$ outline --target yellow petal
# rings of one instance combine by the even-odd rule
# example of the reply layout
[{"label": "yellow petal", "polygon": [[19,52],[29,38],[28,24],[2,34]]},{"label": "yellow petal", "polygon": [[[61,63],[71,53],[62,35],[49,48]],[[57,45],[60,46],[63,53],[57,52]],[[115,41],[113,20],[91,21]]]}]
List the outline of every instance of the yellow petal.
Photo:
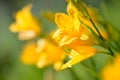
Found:
[{"label": "yellow petal", "polygon": [[70,44],[70,43],[76,39],[76,37],[71,37],[66,35],[66,36],[63,37],[59,43],[59,46],[62,46]]},{"label": "yellow petal", "polygon": [[68,31],[68,33],[73,31],[74,30],[73,21],[70,17],[63,13],[56,13],[55,17],[55,21],[58,26],[59,27],[67,31]]},{"label": "yellow petal", "polygon": [[58,71],[59,71],[63,63],[62,61],[57,61],[59,62],[55,62],[54,65],[54,69]]},{"label": "yellow petal", "polygon": [[12,23],[9,28],[10,30],[11,31],[15,33],[19,31],[18,30],[16,26],[17,26],[16,23]]},{"label": "yellow petal", "polygon": [[68,15],[72,17],[73,18],[77,16],[79,12],[77,10],[72,4],[70,1],[68,5],[67,4],[67,9]]},{"label": "yellow petal", "polygon": [[44,39],[39,39],[37,42],[37,46],[36,51],[39,53],[43,52],[47,44],[46,40]]},{"label": "yellow petal", "polygon": [[[63,65],[62,64],[61,70],[65,69],[66,68],[70,67],[75,64],[80,62],[92,56],[96,53],[96,50],[93,48],[89,47],[85,46],[87,47],[79,47],[79,51],[73,49],[71,52],[69,56],[70,56],[71,60],[70,60],[66,63]],[[91,51],[91,49],[92,49],[92,50]]]},{"label": "yellow petal", "polygon": [[40,68],[44,67],[44,66],[53,64],[55,69],[58,70],[60,66],[60,65],[64,59],[65,57],[65,55],[63,51],[58,47],[52,43],[44,39],[40,39],[38,42],[38,45],[37,52],[39,52],[40,56],[39,54],[39,58],[37,62],[37,66]]},{"label": "yellow petal", "polygon": [[86,58],[75,51],[73,49],[70,54],[70,56],[71,60],[70,60],[66,63],[62,65],[61,70],[65,69],[69,67],[69,68],[73,65],[85,59]]},{"label": "yellow petal", "polygon": [[33,43],[28,43],[23,49],[21,57],[20,57],[22,62],[26,64],[36,64],[36,63],[38,59],[39,54],[37,53],[36,52],[36,45]]},{"label": "yellow petal", "polygon": [[37,62],[37,66],[38,68],[42,68],[48,64],[50,64],[48,62],[50,61],[47,61],[47,55],[44,53],[40,53],[40,54],[39,58]]},{"label": "yellow petal", "polygon": [[[59,43],[59,46],[63,46],[68,44],[72,42],[72,41],[76,39],[76,37],[72,37],[67,34],[63,29],[59,29],[54,33],[53,38],[53,39],[57,40],[55,41]],[[67,37],[67,35],[68,35],[68,36]]]},{"label": "yellow petal", "polygon": [[52,38],[55,39],[56,42],[59,42],[64,36],[64,35],[68,34],[62,29],[58,29],[54,34]]},{"label": "yellow petal", "polygon": [[18,36],[20,40],[28,40],[33,38],[37,35],[36,34],[35,32],[31,30],[26,30],[28,31],[21,31]]}]

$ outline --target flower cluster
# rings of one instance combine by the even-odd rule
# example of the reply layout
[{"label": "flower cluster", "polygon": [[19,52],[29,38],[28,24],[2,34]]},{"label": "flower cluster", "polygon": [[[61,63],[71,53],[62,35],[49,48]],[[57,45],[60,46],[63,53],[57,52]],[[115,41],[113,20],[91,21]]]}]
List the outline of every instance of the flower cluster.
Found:
[{"label": "flower cluster", "polygon": [[[37,64],[37,66],[41,68],[42,67],[48,64],[60,65],[59,66],[59,67],[61,70],[71,66],[92,56],[98,52],[98,50],[93,46],[98,44],[97,38],[95,36],[96,35],[97,36],[99,35],[95,29],[94,30],[94,26],[90,20],[86,16],[83,12],[83,11],[80,12],[76,7],[72,1],[69,1],[67,7],[67,9],[68,15],[63,13],[56,13],[55,16],[55,21],[59,28],[55,32],[52,37],[58,45],[58,46],[55,45],[49,42],[45,39],[44,38],[37,41],[38,44],[34,43],[30,43],[26,45],[22,53],[22,57],[21,58],[24,63],[29,64]],[[17,12],[16,15],[16,22],[11,24],[10,29],[13,32],[18,32],[19,34],[19,38],[22,40],[29,40],[34,38],[38,36],[36,35],[40,35],[41,31],[41,26],[37,21],[32,15],[30,9],[31,9],[31,5],[25,6],[22,10]],[[98,16],[97,12],[94,8],[90,8],[86,6],[83,2],[81,6],[85,7],[87,10],[88,16],[92,18],[91,19],[98,26],[100,25],[100,20]],[[103,36],[101,37],[107,38],[107,34],[101,27],[98,27],[96,28],[100,29],[100,34]],[[64,61],[66,56],[64,55],[68,55],[71,59],[66,63],[64,64],[61,62]],[[66,47],[71,50],[68,51],[70,52],[65,52],[63,48]],[[96,34],[94,35],[93,32]]]},{"label": "flower cluster", "polygon": [[[43,38],[39,38],[37,42],[37,43],[33,41],[28,42],[23,49],[21,56],[21,61],[26,64],[35,64],[40,68],[41,68],[48,65],[53,64],[54,64],[54,68],[57,70],[59,70],[61,65],[63,64],[63,61],[65,57],[65,54],[63,50],[58,47],[57,46],[54,42],[55,41],[49,41],[49,39]],[[35,38],[42,34],[41,31],[41,26],[33,16],[31,13],[30,8],[31,10],[31,5],[27,5],[29,6],[25,6],[22,10],[17,12],[16,15],[16,22],[11,24],[10,26],[10,30],[13,32],[18,32],[19,35],[19,39],[22,40],[30,40]]]},{"label": "flower cluster", "polygon": [[[41,29],[42,25],[33,16],[30,10],[31,9],[31,5],[26,6],[21,10],[17,12],[15,17],[16,21],[10,25],[10,30],[13,32],[17,32],[20,40],[28,40],[28,44],[24,47],[20,58],[23,63],[28,64],[32,64],[37,65],[38,68],[42,68],[45,66],[49,65],[53,65],[56,70],[62,70],[72,66],[82,61],[91,57],[97,53],[102,52],[102,53],[106,53],[109,55],[116,56],[116,51],[119,52],[119,51],[114,44],[118,42],[110,42],[110,34],[106,32],[108,31],[106,29],[107,25],[104,25],[105,23],[102,19],[98,12],[95,8],[87,6],[87,5],[80,0],[68,0],[67,9],[67,14],[63,13],[60,13],[52,14],[52,12],[43,14],[43,16],[56,23],[58,27],[56,31],[52,32],[53,33],[51,37],[50,33],[51,35],[51,32],[48,34],[45,34],[44,30]],[[118,75],[120,71],[118,70],[119,66],[119,61],[118,57],[113,66],[112,64],[109,68],[108,66],[107,69],[103,70],[105,79],[103,80],[118,80],[120,79]],[[110,79],[111,78],[105,77],[109,75],[108,74],[114,77]],[[35,40],[33,41],[30,40]],[[113,73],[110,72],[115,72]]]},{"label": "flower cluster", "polygon": [[45,66],[52,64],[53,64],[55,69],[58,70],[59,70],[61,66],[63,63],[64,57],[65,59],[65,54],[61,49],[51,42],[45,39],[40,39],[36,42],[38,43],[31,42],[27,44],[26,45],[23,50],[21,57],[22,62],[26,64],[34,64],[38,66],[36,67],[43,68]]},{"label": "flower cluster", "polygon": [[[62,69],[64,69],[79,62],[92,56],[97,53],[98,50],[93,47],[93,46],[97,44],[97,39],[96,41],[95,35],[92,35],[94,34],[90,31],[89,27],[90,28],[94,31],[95,31],[96,35],[98,35],[94,28],[94,26],[90,20],[83,14],[83,11],[81,12],[78,11],[76,7],[76,6],[73,5],[72,2],[69,2],[67,8],[68,15],[67,15],[63,13],[56,13],[55,18],[56,24],[58,25],[59,29],[54,33],[53,37],[59,44],[59,46],[66,46],[71,49],[71,50],[69,55],[72,59],[62,66]],[[83,4],[83,7],[86,7],[88,11],[89,15],[94,22],[98,25],[99,25],[99,20],[97,16],[96,12],[94,12],[94,8],[89,8]],[[101,33],[103,37],[107,39],[107,33],[103,30],[101,28],[100,33]],[[97,27],[98,29],[101,27]],[[89,28],[87,28],[88,26]]]}]

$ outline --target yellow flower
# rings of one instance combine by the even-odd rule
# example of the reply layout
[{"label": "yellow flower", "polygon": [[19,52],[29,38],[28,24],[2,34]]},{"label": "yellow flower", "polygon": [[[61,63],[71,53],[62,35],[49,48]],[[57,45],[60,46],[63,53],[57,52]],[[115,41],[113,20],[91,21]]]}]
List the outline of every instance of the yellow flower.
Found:
[{"label": "yellow flower", "polygon": [[[91,36],[93,35],[89,35],[91,34],[89,30],[88,32],[88,29],[84,28],[80,22],[78,16],[78,12],[75,7],[71,5],[73,4],[69,3],[67,8],[68,12],[68,15],[67,15],[63,13],[56,13],[55,19],[56,23],[57,24],[59,28],[55,33],[53,36],[53,37],[57,42],[58,40],[59,45],[62,46],[70,43],[75,40],[79,38],[79,40],[83,40],[81,41],[85,40],[83,41],[90,39],[89,36],[93,37]],[[69,6],[70,5],[72,6]]]},{"label": "yellow flower", "polygon": [[120,80],[120,55],[117,55],[117,56],[112,64],[107,65],[102,71],[102,80]]},{"label": "yellow flower", "polygon": [[65,54],[60,48],[48,41],[44,39],[40,39],[38,42],[37,52],[38,51],[40,53],[39,58],[37,62],[37,66],[40,68],[41,68],[47,65],[53,64],[55,69],[58,70],[59,70],[61,66],[63,63],[64,57],[65,59]]},{"label": "yellow flower", "polygon": [[22,40],[27,40],[35,37],[41,32],[40,28],[40,24],[38,24],[38,23],[34,17],[32,15],[30,10],[31,10],[32,5],[27,5],[29,6],[26,6],[21,10],[17,12],[15,17],[16,21],[17,22],[15,22],[10,25],[10,29],[11,31],[16,33],[17,31],[19,34],[19,38]]},{"label": "yellow flower", "polygon": [[75,7],[70,3],[69,3],[67,8],[68,14],[69,15],[67,15],[63,13],[57,13],[55,17],[56,24],[58,25],[59,29],[54,33],[53,38],[58,42],[60,46],[66,46],[70,48],[71,50],[72,48],[72,50],[69,55],[70,56],[72,56],[70,61],[69,61],[65,64],[63,65],[61,69],[64,69],[81,61],[88,58],[96,53],[97,50],[96,49],[92,47],[95,43],[95,41],[94,37],[90,31],[90,30],[84,27],[79,20],[79,13]]},{"label": "yellow flower", "polygon": [[38,68],[42,68],[48,65],[54,64],[53,65],[56,70],[60,70],[61,65],[63,64],[63,60],[65,59],[65,53],[58,47],[52,43],[44,39],[40,39],[37,44],[33,43],[30,43],[25,46],[23,51],[22,54],[21,59],[23,63],[28,64],[36,64]]}]

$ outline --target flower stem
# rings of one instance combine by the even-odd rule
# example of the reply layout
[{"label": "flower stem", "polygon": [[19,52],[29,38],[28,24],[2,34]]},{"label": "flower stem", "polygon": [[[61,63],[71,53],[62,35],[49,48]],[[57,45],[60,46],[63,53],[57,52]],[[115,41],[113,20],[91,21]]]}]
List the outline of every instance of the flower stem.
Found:
[{"label": "flower stem", "polygon": [[97,72],[93,69],[87,65],[83,63],[81,63],[82,65],[92,73],[95,79],[95,80],[99,80],[99,78]]},{"label": "flower stem", "polygon": [[74,76],[75,80],[81,80],[74,70],[71,68],[70,70],[72,75]]},{"label": "flower stem", "polygon": [[91,18],[89,19],[96,30],[99,35],[99,36],[103,41],[104,39],[100,32]]},{"label": "flower stem", "polygon": [[110,51],[110,56],[111,54],[114,58],[120,51],[120,50],[113,45],[111,41],[109,42],[105,45],[109,45],[107,46],[109,51]]}]

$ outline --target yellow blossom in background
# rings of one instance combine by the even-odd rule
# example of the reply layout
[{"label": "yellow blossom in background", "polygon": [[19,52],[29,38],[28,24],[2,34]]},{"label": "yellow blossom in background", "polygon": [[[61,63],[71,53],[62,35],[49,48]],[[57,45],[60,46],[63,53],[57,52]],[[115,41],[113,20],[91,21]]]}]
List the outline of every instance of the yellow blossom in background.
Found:
[{"label": "yellow blossom in background", "polygon": [[53,65],[56,70],[60,70],[61,65],[63,64],[63,60],[65,59],[65,53],[58,47],[52,43],[44,39],[40,39],[38,42],[37,52],[39,52],[40,56],[39,54],[39,58],[37,62],[37,66],[40,68],[41,68],[47,65],[53,64]]},{"label": "yellow blossom in background", "polygon": [[90,31],[90,30],[84,27],[79,20],[79,13],[75,7],[70,3],[69,3],[67,7],[68,15],[67,15],[63,13],[56,13],[55,19],[57,26],[58,24],[59,29],[54,33],[53,38],[58,42],[60,46],[66,46],[70,48],[71,50],[72,48],[72,50],[69,55],[70,56],[72,56],[70,61],[69,61],[63,65],[61,69],[64,69],[81,61],[90,57],[95,54],[97,50],[94,48],[93,47],[94,43],[95,45],[95,39],[91,32]]},{"label": "yellow blossom in background", "polygon": [[31,12],[32,5],[28,4],[30,5],[25,6],[22,10],[18,11],[15,16],[16,22],[15,22],[10,25],[10,29],[11,31],[16,33],[17,32],[18,32],[19,38],[19,39],[24,40],[32,39],[33,38],[37,36],[38,36],[38,33],[39,35],[41,31],[40,26],[41,26],[33,16]]},{"label": "yellow blossom in background", "polygon": [[63,60],[65,59],[65,53],[58,47],[52,43],[44,39],[39,39],[37,44],[33,43],[30,43],[25,46],[22,53],[21,58],[22,62],[26,64],[33,64],[37,65],[38,68],[42,68],[48,65],[54,64],[53,65],[56,70],[59,70],[62,64],[63,64]]},{"label": "yellow blossom in background", "polygon": [[102,71],[102,80],[120,80],[120,55],[118,55],[115,57],[115,61],[114,59],[113,63],[110,64],[105,67]]},{"label": "yellow blossom in background", "polygon": [[21,61],[25,64],[36,64],[37,61],[39,57],[39,53],[36,52],[37,45],[34,43],[32,42],[27,44],[24,46],[20,59],[21,57]]}]

